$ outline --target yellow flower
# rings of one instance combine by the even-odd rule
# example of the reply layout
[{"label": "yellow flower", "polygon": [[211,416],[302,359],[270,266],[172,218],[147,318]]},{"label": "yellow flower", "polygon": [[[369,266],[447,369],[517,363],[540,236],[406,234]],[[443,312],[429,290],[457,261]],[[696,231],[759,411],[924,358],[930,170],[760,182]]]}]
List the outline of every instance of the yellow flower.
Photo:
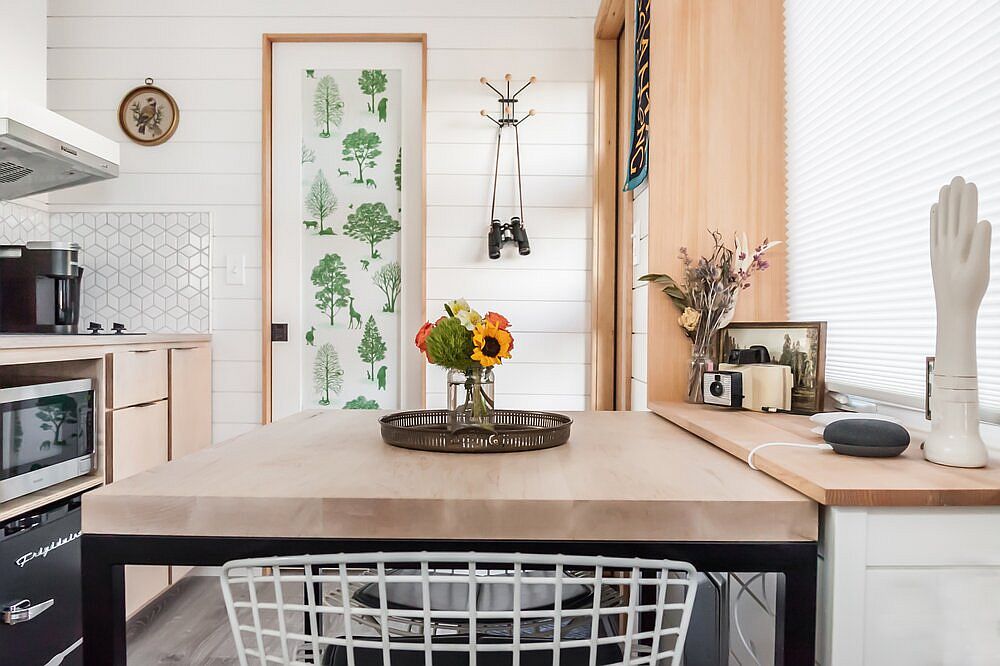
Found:
[{"label": "yellow flower", "polygon": [[503,358],[510,358],[510,351],[513,341],[511,334],[507,331],[499,328],[495,323],[486,321],[475,326],[473,334],[474,351],[470,359],[479,362],[482,367],[489,367],[501,364]]},{"label": "yellow flower", "polygon": [[477,311],[470,309],[465,309],[456,313],[456,316],[460,322],[466,329],[471,331],[474,330],[475,326],[482,322],[482,316]]},{"label": "yellow flower", "polygon": [[678,319],[678,324],[687,331],[692,331],[696,330],[701,318],[701,312],[690,307],[686,307],[682,314]]}]

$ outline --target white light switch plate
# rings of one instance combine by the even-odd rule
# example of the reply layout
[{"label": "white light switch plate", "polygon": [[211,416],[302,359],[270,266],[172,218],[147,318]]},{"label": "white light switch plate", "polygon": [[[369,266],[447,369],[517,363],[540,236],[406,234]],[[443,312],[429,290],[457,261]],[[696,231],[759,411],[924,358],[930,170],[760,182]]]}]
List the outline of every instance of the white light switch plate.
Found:
[{"label": "white light switch plate", "polygon": [[226,260],[226,285],[246,285],[246,257],[243,255],[227,255]]}]

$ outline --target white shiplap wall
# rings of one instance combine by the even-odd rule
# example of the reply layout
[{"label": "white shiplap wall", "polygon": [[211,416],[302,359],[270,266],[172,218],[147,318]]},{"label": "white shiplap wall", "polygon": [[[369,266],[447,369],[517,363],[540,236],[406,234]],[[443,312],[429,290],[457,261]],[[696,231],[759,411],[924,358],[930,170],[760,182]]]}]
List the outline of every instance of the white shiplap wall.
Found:
[{"label": "white shiplap wall", "polygon": [[[633,278],[632,301],[632,358],[631,409],[635,411],[647,411],[648,336],[648,300],[650,293],[649,283],[641,282],[636,279],[648,273],[648,244],[649,210],[648,181],[638,188],[633,199]],[[653,297],[662,297],[657,288],[653,293]]]},{"label": "white shiplap wall", "polygon": [[[260,43],[263,32],[425,32],[428,36],[428,313],[436,313],[445,299],[459,295],[508,314],[517,328],[517,358],[499,374],[498,391],[504,405],[579,410],[587,405],[589,349],[593,20],[599,0],[511,0],[505,3],[461,0],[372,0],[363,3],[326,0],[185,0],[148,4],[124,0],[49,0],[48,106],[100,132],[122,140],[122,174],[120,179],[52,195],[53,210],[205,210],[213,214],[213,313],[216,440],[248,430],[260,417]],[[477,111],[496,102],[478,82],[480,75],[499,80],[508,71],[519,79],[534,74],[541,80],[521,97],[540,114],[522,126],[522,163],[532,255],[491,262],[484,256],[494,129]],[[122,94],[149,75],[172,93],[181,107],[181,124],[174,138],[162,147],[142,148],[128,142],[118,130],[115,113]],[[247,284],[234,288],[222,280],[226,255],[247,255]],[[443,401],[443,379],[431,370],[428,383],[430,404]],[[503,178],[500,191],[509,193],[513,179]]]}]

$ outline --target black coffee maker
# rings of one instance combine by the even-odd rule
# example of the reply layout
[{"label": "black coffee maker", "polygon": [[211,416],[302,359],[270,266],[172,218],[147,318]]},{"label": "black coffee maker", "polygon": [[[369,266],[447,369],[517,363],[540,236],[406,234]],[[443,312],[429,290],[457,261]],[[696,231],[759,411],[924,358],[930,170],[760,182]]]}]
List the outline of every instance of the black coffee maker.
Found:
[{"label": "black coffee maker", "polygon": [[79,262],[80,246],[75,243],[49,242],[29,242],[25,245],[0,245],[0,333],[19,333],[77,334],[79,319],[81,284],[83,269]]}]

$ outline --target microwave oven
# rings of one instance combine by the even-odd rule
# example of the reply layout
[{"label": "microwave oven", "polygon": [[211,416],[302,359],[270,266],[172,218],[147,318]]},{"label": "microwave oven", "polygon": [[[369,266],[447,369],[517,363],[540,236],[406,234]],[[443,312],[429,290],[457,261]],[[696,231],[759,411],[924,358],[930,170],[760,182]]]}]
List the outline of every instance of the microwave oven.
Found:
[{"label": "microwave oven", "polygon": [[0,502],[4,502],[91,472],[94,467],[95,438],[94,421],[94,387],[92,378],[24,385],[0,385]]}]

